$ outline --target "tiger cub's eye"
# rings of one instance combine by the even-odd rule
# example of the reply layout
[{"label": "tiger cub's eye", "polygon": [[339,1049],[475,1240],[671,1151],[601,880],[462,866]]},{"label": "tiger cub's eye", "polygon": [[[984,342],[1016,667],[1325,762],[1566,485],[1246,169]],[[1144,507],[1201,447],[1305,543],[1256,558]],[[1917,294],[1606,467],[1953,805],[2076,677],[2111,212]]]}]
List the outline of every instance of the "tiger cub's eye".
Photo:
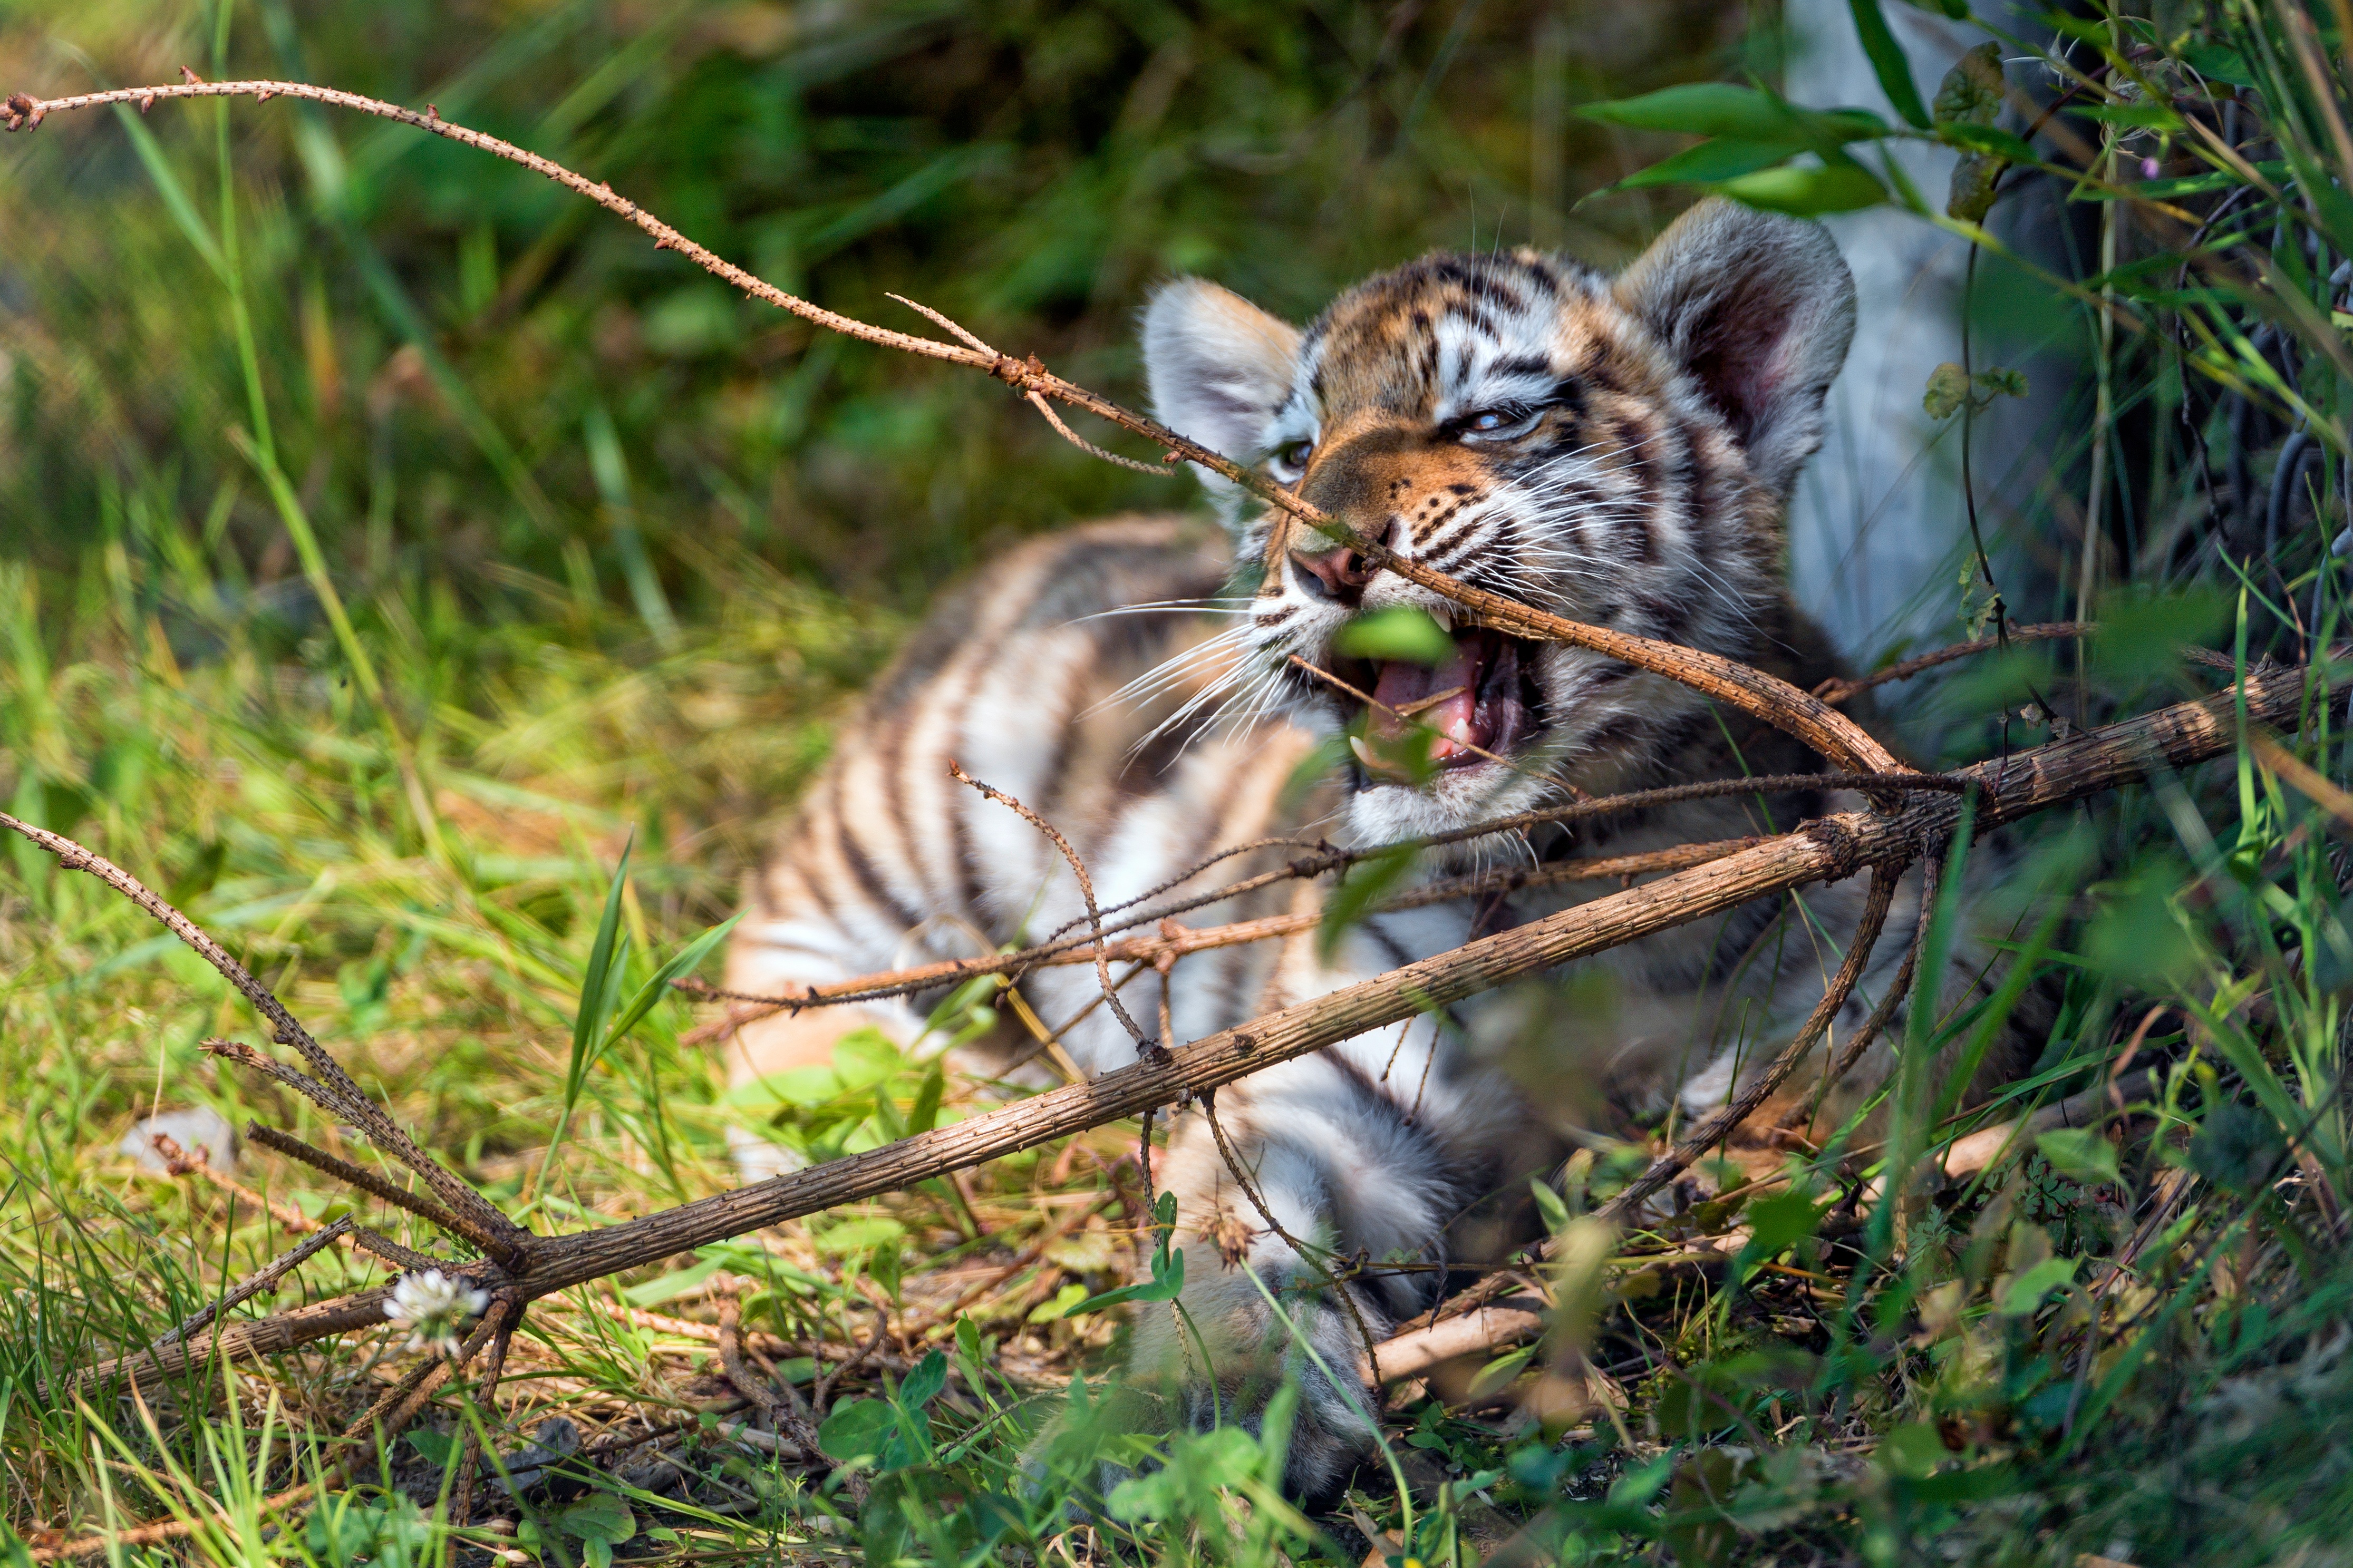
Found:
[{"label": "tiger cub's eye", "polygon": [[1478,411],[1455,421],[1451,427],[1460,439],[1506,438],[1527,433],[1540,416],[1540,411],[1507,406]]},{"label": "tiger cub's eye", "polygon": [[1313,440],[1302,439],[1285,444],[1274,453],[1272,466],[1278,477],[1287,479],[1302,473],[1314,449]]}]

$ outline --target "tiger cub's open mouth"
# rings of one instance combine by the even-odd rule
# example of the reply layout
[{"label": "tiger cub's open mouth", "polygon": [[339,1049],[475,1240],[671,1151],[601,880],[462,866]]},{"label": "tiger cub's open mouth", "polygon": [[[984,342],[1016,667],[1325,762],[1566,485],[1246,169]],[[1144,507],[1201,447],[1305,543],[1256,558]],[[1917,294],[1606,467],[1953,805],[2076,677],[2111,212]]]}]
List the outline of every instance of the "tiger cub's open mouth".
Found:
[{"label": "tiger cub's open mouth", "polygon": [[1535,677],[1536,645],[1490,628],[1467,625],[1453,631],[1451,654],[1435,666],[1408,659],[1338,659],[1335,674],[1356,692],[1371,697],[1370,706],[1336,689],[1324,693],[1338,704],[1357,760],[1376,782],[1419,783],[1432,769],[1453,771],[1501,765],[1540,737],[1546,728]]}]

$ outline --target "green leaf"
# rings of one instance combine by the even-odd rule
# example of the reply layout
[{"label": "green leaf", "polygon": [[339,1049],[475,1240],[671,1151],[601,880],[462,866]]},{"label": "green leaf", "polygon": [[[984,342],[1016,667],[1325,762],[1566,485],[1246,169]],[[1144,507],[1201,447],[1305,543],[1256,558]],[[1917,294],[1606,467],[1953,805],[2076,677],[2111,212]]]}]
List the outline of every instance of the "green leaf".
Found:
[{"label": "green leaf", "polygon": [[1758,1261],[1768,1261],[1813,1234],[1829,1204],[1818,1205],[1809,1194],[1793,1190],[1755,1201],[1746,1209],[1752,1234],[1742,1250]]},{"label": "green leaf", "polygon": [[664,1274],[646,1282],[621,1290],[622,1299],[629,1306],[641,1309],[651,1307],[684,1295],[706,1281],[723,1267],[722,1259],[713,1258],[704,1259],[685,1268]]},{"label": "green leaf", "polygon": [[2088,1129],[2061,1128],[2040,1134],[2036,1145],[2054,1170],[2073,1181],[2086,1185],[2114,1184],[2119,1180],[2116,1149],[2096,1131]]},{"label": "green leaf", "polygon": [[1990,125],[1982,126],[1963,122],[1941,123],[1937,129],[1938,138],[1952,146],[2016,163],[2031,163],[2036,160],[2032,146],[2013,132]]},{"label": "green leaf", "polygon": [[616,1495],[597,1492],[565,1508],[557,1520],[565,1532],[589,1543],[602,1543],[607,1548],[631,1540],[637,1532],[637,1521],[625,1500]]},{"label": "green leaf", "polygon": [[1811,168],[1782,167],[1765,170],[1724,182],[1715,188],[1721,194],[1757,208],[1801,216],[1862,209],[1886,201],[1886,191],[1870,173],[1849,162]]},{"label": "green leaf", "polygon": [[425,1428],[416,1428],[406,1434],[406,1439],[427,1462],[439,1468],[448,1468],[459,1451],[459,1440],[455,1435]]},{"label": "green leaf", "polygon": [[1911,76],[1908,59],[1889,27],[1877,0],[1849,0],[1861,43],[1891,104],[1908,123],[1918,129],[1927,129],[1933,124]]},{"label": "green leaf", "polygon": [[1816,110],[1799,107],[1757,89],[1727,83],[1707,82],[1678,85],[1631,99],[1604,101],[1585,106],[1578,111],[1586,118],[1643,130],[1694,133],[1747,143],[1783,143],[1825,151],[1850,142],[1884,137],[1889,128],[1879,116],[1861,109]]},{"label": "green leaf", "polygon": [[610,981],[615,963],[628,867],[634,845],[634,837],[626,844],[608,888],[596,934],[583,975],[575,1020],[565,1091],[565,1107],[568,1111],[585,1078],[589,1052],[617,1004],[616,988]]},{"label": "green leaf", "polygon": [[1923,407],[1931,418],[1941,421],[1958,410],[1968,399],[1970,379],[1957,362],[1946,362],[1937,365],[1929,376],[1923,398]]},{"label": "green leaf", "polygon": [[935,1349],[931,1352],[909,1372],[897,1391],[899,1403],[907,1410],[922,1410],[944,1389],[948,1368],[944,1352]]},{"label": "green leaf", "polygon": [[944,1089],[944,1058],[935,1061],[920,1084],[913,1105],[907,1116],[906,1133],[913,1136],[932,1131],[937,1121]]},{"label": "green leaf", "polygon": [[2212,43],[2191,41],[2179,46],[2174,52],[2204,77],[2242,88],[2253,88],[2259,85],[2244,57],[2238,50]]},{"label": "green leaf", "polygon": [[2188,1151],[2191,1167],[2201,1176],[2230,1193],[2249,1193],[2272,1172],[2284,1145],[2274,1120],[2255,1108],[2225,1100],[2210,1107]]},{"label": "green leaf", "polygon": [[1804,142],[1749,140],[1734,137],[1717,137],[1650,165],[1608,188],[1611,190],[1644,188],[1676,184],[1712,184],[1772,166],[1806,150]]},{"label": "green leaf", "polygon": [[900,1050],[877,1028],[868,1026],[854,1031],[837,1041],[831,1053],[832,1070],[845,1093],[873,1087],[900,1071],[905,1064]]},{"label": "green leaf", "polygon": [[594,1055],[600,1055],[642,1020],[671,990],[671,982],[693,971],[744,916],[741,912],[703,933],[668,960],[620,1010],[595,1047]]},{"label": "green leaf", "polygon": [[1541,1179],[1531,1178],[1530,1184],[1532,1194],[1547,1232],[1557,1233],[1569,1224],[1571,1216],[1564,1199]]},{"label": "green leaf", "polygon": [[1757,89],[1727,83],[1708,82],[1678,85],[1630,99],[1599,102],[1584,106],[1578,112],[1586,118],[1631,128],[1767,141],[1786,136],[1792,118],[1788,105]]},{"label": "green leaf", "polygon": [[1176,1200],[1173,1192],[1164,1190],[1155,1204],[1155,1214],[1159,1240],[1151,1262],[1152,1281],[1122,1287],[1085,1300],[1068,1310],[1065,1316],[1073,1316],[1129,1301],[1155,1302],[1175,1300],[1182,1291],[1185,1277],[1184,1253],[1181,1249],[1170,1250]]},{"label": "green leaf", "polygon": [[2130,103],[2126,104],[2087,104],[2076,106],[2072,111],[2095,121],[2120,127],[2177,133],[2187,130],[2186,123],[2179,113],[2165,105],[2154,103]]},{"label": "green leaf", "polygon": [[1470,1400],[1479,1400],[1509,1384],[1525,1368],[1540,1349],[1540,1345],[1528,1345],[1506,1353],[1485,1365],[1473,1378],[1466,1395]]},{"label": "green leaf", "polygon": [[1258,1468],[1261,1454],[1257,1440],[1243,1427],[1229,1424],[1202,1434],[1180,1434],[1173,1440],[1166,1461],[1153,1472],[1121,1482],[1107,1498],[1108,1511],[1115,1518],[1124,1521],[1175,1521],[1217,1509],[1219,1491],[1247,1482]]},{"label": "green leaf", "polygon": [[905,1228],[901,1222],[885,1215],[847,1221],[830,1227],[815,1237],[818,1251],[829,1256],[841,1256],[897,1241],[904,1236]]},{"label": "green leaf", "polygon": [[837,1405],[818,1430],[818,1447],[827,1455],[845,1464],[875,1458],[896,1425],[892,1412],[886,1401],[871,1398],[857,1398]]},{"label": "green leaf", "polygon": [[1989,397],[1999,395],[2023,398],[2029,395],[2029,383],[2023,373],[2010,367],[1996,366],[1976,374],[1974,380],[1978,392]]},{"label": "green leaf", "polygon": [[1922,1421],[1898,1425],[1883,1438],[1873,1457],[1887,1473],[1917,1479],[1928,1477],[1939,1463],[1952,1458],[1935,1426]]},{"label": "green leaf", "polygon": [[1409,605],[1395,605],[1356,617],[1342,627],[1335,640],[1336,650],[1347,657],[1375,661],[1403,660],[1432,667],[1443,664],[1455,654],[1455,641],[1423,608]]},{"label": "green leaf", "polygon": [[2024,1316],[2034,1312],[2050,1291],[2072,1281],[2078,1259],[2055,1257],[2045,1258],[2021,1273],[2010,1278],[1996,1304],[1996,1311],[2006,1316]]},{"label": "green leaf", "polygon": [[1933,119],[1940,132],[1948,133],[1962,127],[1980,128],[1993,125],[2008,96],[2000,45],[1989,40],[1965,52],[1944,77],[1932,105]]},{"label": "green leaf", "polygon": [[1053,1298],[1033,1309],[1025,1321],[1032,1324],[1045,1323],[1067,1318],[1076,1309],[1089,1300],[1089,1293],[1086,1285],[1074,1282],[1062,1286]]}]

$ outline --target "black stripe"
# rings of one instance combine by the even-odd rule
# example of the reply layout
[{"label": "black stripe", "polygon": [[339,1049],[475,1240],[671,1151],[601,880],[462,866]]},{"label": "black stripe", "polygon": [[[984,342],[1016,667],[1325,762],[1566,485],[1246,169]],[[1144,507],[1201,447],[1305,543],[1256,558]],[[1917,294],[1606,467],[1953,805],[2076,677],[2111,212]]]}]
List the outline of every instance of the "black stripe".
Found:
[{"label": "black stripe", "polygon": [[911,930],[923,918],[908,910],[881,879],[875,866],[845,824],[837,835],[837,840],[857,882],[871,901],[883,910],[903,928]]}]

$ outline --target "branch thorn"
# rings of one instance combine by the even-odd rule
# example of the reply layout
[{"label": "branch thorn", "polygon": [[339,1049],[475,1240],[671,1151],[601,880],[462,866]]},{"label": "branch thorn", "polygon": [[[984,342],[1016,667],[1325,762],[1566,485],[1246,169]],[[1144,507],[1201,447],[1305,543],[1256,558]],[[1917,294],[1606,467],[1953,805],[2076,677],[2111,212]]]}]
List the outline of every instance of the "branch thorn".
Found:
[{"label": "branch thorn", "polygon": [[183,64],[177,68],[185,83],[189,85],[198,85],[203,83],[204,79],[191,68]]}]

